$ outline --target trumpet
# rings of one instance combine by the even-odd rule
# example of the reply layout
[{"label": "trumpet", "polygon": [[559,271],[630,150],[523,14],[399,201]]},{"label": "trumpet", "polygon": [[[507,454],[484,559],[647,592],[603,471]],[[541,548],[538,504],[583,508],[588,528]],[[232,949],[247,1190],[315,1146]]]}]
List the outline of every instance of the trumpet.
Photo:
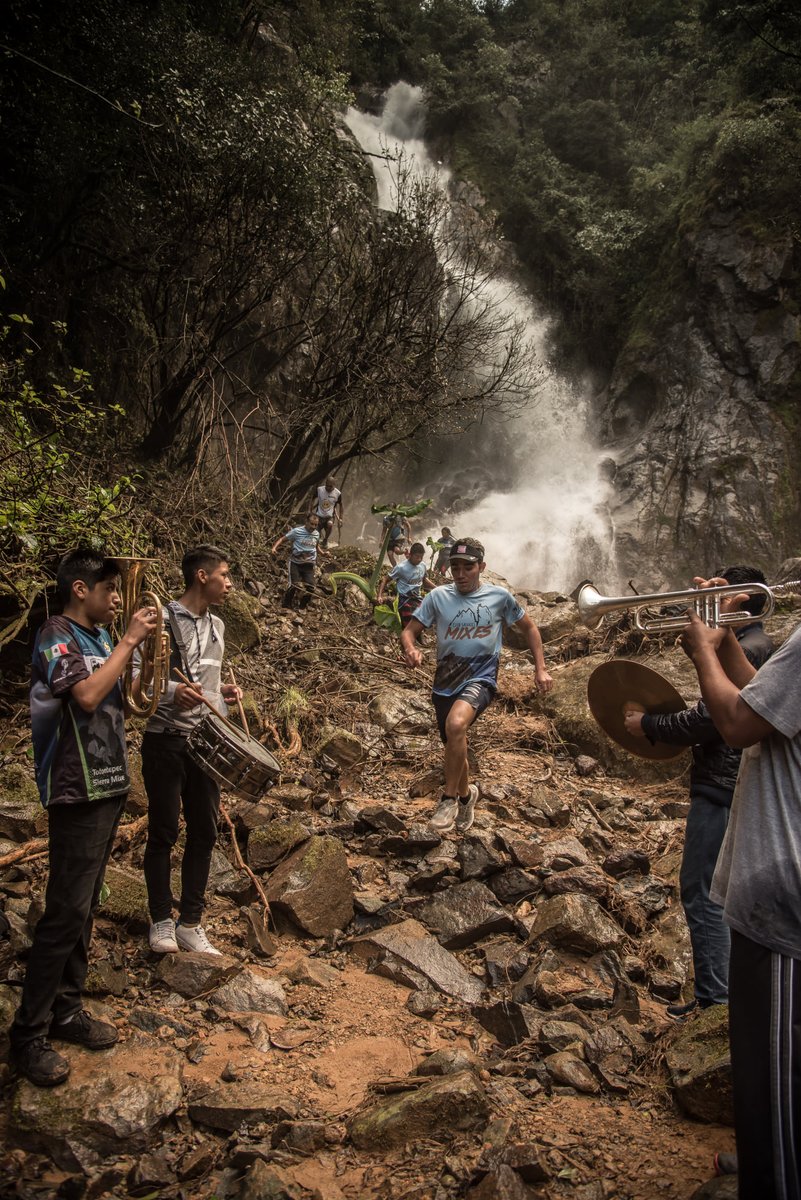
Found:
[{"label": "trumpet", "polygon": [[134,658],[129,660],[124,673],[122,687],[126,715],[146,719],[155,713],[160,698],[166,687],[169,675],[170,644],[168,635],[163,628],[163,609],[160,599],[151,591],[142,589],[144,573],[151,560],[128,557],[112,556],[120,571],[122,604],[119,617],[122,629],[126,627],[134,612],[143,605],[154,608],[157,615],[156,627],[140,646],[140,676],[139,699],[134,696],[133,686]]},{"label": "trumpet", "polygon": [[[755,582],[744,584],[729,584],[705,589],[692,588],[676,591],[614,598],[601,595],[590,580],[584,583],[578,592],[577,603],[582,623],[590,629],[597,629],[605,616],[613,612],[634,611],[636,629],[646,633],[667,632],[681,630],[687,626],[690,612],[694,612],[704,623],[712,627],[747,624],[755,620],[755,615],[746,610],[721,612],[721,603],[726,597],[746,594],[750,596],[764,596],[765,604],[759,615],[760,619],[770,616],[775,609],[775,595],[801,587],[800,579],[769,586]],[[669,613],[648,617],[645,610],[669,608],[682,605],[686,611],[682,614]]]}]

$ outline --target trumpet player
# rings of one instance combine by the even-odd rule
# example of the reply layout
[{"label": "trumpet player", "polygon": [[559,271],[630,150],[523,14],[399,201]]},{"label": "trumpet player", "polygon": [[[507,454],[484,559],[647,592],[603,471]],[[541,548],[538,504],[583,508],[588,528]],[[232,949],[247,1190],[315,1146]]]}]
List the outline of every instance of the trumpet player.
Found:
[{"label": "trumpet player", "polygon": [[[711,628],[693,613],[681,642],[696,668],[705,705],[726,744],[743,750],[729,822],[710,889],[711,900],[722,906],[731,934],[729,985],[729,1023],[737,1151],[739,1200],[799,1200],[801,1193],[801,803],[801,624],[758,672],[748,660],[730,626]],[[724,580],[696,580],[701,587],[718,586]]]},{"label": "trumpet player", "polygon": [[[691,1002],[671,1005],[666,1010],[671,1017],[683,1018],[695,1009],[727,1002],[730,936],[721,908],[709,898],[712,877],[728,822],[741,753],[726,744],[717,729],[703,700],[682,712],[652,715],[631,710],[623,717],[627,733],[656,742],[692,747],[693,763],[690,779],[690,803],[680,875],[680,895],[690,935],[694,972],[694,998]],[[764,596],[757,594],[723,603],[726,611],[748,610],[755,621],[733,626],[735,636],[750,663],[757,669],[770,657],[773,647],[758,617],[764,606]],[[733,566],[718,572],[729,584],[766,583],[764,574],[753,566]]]},{"label": "trumpet player", "polygon": [[49,872],[44,913],[36,927],[19,1008],[10,1032],[11,1064],[34,1085],[46,1087],[63,1083],[69,1077],[70,1063],[51,1046],[51,1039],[101,1051],[117,1041],[117,1028],[94,1018],[81,1006],[93,921],[108,860],[129,787],[122,693],[119,682],[135,649],[154,629],[158,617],[154,608],[142,608],[132,615],[127,629],[115,648],[105,628],[120,609],[117,563],[88,551],[76,550],[64,556],[57,570],[57,593],[63,605],[62,615],[50,618],[39,629],[34,646],[30,698],[35,771],[41,800],[48,811]]}]

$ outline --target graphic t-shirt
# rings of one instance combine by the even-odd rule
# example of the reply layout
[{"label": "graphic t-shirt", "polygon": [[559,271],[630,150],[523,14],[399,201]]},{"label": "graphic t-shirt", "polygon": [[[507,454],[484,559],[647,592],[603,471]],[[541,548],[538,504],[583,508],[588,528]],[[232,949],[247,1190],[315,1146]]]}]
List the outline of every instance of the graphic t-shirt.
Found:
[{"label": "graphic t-shirt", "polygon": [[711,900],[724,908],[724,918],[732,928],[771,951],[801,960],[801,689],[797,686],[801,667],[801,625],[741,691],[742,700],[776,730],[761,741],[743,750],[729,821],[710,889]]},{"label": "graphic t-shirt", "polygon": [[426,571],[424,562],[414,565],[408,559],[404,559],[395,566],[389,573],[389,578],[395,581],[398,594],[401,598],[414,594],[419,595],[422,583],[425,577]]},{"label": "graphic t-shirt", "polygon": [[290,561],[298,563],[315,563],[317,556],[317,546],[320,537],[319,530],[315,529],[310,531],[305,526],[301,525],[290,530],[285,536],[291,546]]},{"label": "graphic t-shirt", "polygon": [[483,584],[467,595],[460,594],[453,583],[435,589],[426,596],[414,615],[425,627],[436,626],[438,659],[433,688],[434,693],[448,696],[459,694],[469,682],[477,681],[495,688],[500,654],[503,626],[513,624],[524,616],[525,612],[510,592],[497,585]]},{"label": "graphic t-shirt", "polygon": [[333,515],[334,509],[341,496],[341,491],[336,488],[329,491],[323,486],[317,487],[317,505],[316,512],[318,516],[328,518]]},{"label": "graphic t-shirt", "polygon": [[46,621],[38,632],[33,652],[30,702],[36,778],[43,806],[95,801],[127,792],[129,787],[122,693],[118,682],[93,713],[86,712],[71,695],[72,686],[89,677],[112,654],[112,643],[105,628],[86,629],[67,617],[57,616]]}]

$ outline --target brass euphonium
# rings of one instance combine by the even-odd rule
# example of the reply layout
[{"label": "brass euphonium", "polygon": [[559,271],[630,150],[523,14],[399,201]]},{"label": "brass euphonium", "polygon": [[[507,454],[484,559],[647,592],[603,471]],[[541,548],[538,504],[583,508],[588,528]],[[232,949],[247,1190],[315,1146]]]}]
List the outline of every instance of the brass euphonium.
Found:
[{"label": "brass euphonium", "polygon": [[132,657],[127,664],[123,679],[123,697],[127,716],[147,718],[154,714],[169,677],[170,642],[163,626],[163,611],[160,599],[151,591],[141,588],[146,568],[153,560],[112,556],[120,571],[122,606],[119,618],[123,633],[135,611],[143,606],[155,608],[157,616],[156,627],[139,646],[140,661],[139,666],[140,675],[139,696],[135,697],[133,689],[134,662]]}]

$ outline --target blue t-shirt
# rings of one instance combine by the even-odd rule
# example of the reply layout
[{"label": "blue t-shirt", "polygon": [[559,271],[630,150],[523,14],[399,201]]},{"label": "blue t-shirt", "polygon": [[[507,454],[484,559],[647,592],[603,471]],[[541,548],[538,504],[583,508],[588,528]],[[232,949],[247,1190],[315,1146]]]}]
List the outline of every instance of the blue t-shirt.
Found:
[{"label": "blue t-shirt", "polygon": [[395,581],[398,594],[401,598],[420,594],[422,584],[425,578],[426,570],[424,561],[414,566],[408,559],[404,559],[395,566],[389,573],[389,578]]},{"label": "blue t-shirt", "polygon": [[525,615],[525,611],[509,591],[497,585],[483,584],[467,595],[460,594],[454,584],[438,587],[427,595],[413,616],[426,627],[436,626],[438,659],[433,688],[434,692],[445,696],[457,695],[469,682],[478,681],[495,689],[501,647],[503,626],[513,624]]},{"label": "blue t-shirt", "polygon": [[99,800],[126,793],[129,787],[122,694],[118,682],[92,713],[85,711],[71,695],[71,688],[98,669],[113,652],[109,634],[102,628],[87,629],[63,615],[46,620],[38,632],[33,653],[30,699],[33,747],[37,783],[43,805],[76,803]]},{"label": "blue t-shirt", "polygon": [[320,536],[318,529],[309,530],[303,525],[291,529],[285,536],[291,546],[290,560],[297,563],[315,563],[317,556],[317,546]]}]

